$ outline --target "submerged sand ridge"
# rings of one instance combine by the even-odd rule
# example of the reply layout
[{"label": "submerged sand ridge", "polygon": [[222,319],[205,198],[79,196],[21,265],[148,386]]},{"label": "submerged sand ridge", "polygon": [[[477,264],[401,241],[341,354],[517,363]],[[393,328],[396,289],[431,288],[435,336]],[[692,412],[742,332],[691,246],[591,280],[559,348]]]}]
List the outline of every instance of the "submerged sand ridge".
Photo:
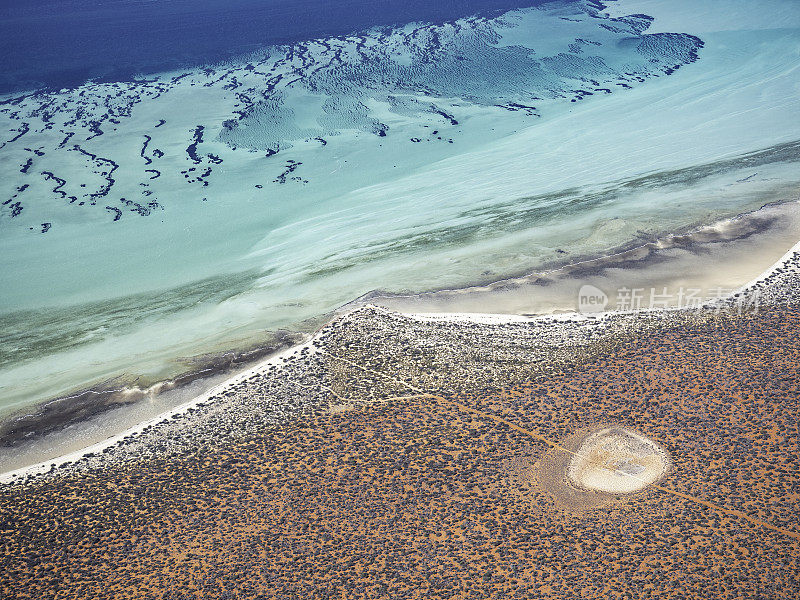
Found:
[{"label": "submerged sand ridge", "polygon": [[670,461],[666,452],[651,440],[633,431],[620,427],[606,427],[587,437],[573,457],[567,468],[567,477],[570,483],[581,488],[615,494],[625,494],[639,491],[662,478],[669,468]]}]

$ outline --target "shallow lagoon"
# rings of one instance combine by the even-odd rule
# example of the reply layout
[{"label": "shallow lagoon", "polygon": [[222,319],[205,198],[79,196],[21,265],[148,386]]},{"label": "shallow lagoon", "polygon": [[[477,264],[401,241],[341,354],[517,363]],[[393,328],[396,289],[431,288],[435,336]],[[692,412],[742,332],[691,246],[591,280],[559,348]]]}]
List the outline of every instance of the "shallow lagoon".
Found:
[{"label": "shallow lagoon", "polygon": [[[250,345],[285,327],[314,327],[314,319],[370,291],[414,292],[486,282],[606,252],[625,245],[797,197],[800,105],[797,100],[798,10],[791,2],[774,2],[772,12],[727,2],[724,14],[712,3],[671,8],[670,32],[681,31],[678,45],[655,45],[642,54],[631,40],[660,28],[657,20],[610,21],[587,3],[560,3],[513,13],[500,20],[465,19],[457,27],[412,25],[265,51],[206,69],[179,70],[136,81],[97,83],[30,97],[7,95],[0,121],[9,132],[0,154],[1,189],[11,201],[2,207],[0,389],[3,412],[126,373],[152,381],[187,368],[178,358]],[[614,15],[645,13],[656,6],[623,1],[613,6]],[[459,49],[458,60],[431,68],[430,56]],[[111,175],[114,184],[102,197],[90,198],[105,188]],[[692,61],[693,35],[703,40]],[[23,208],[14,218],[9,215],[18,201]],[[520,87],[520,72],[531,77]],[[466,98],[465,88],[481,91]]]}]

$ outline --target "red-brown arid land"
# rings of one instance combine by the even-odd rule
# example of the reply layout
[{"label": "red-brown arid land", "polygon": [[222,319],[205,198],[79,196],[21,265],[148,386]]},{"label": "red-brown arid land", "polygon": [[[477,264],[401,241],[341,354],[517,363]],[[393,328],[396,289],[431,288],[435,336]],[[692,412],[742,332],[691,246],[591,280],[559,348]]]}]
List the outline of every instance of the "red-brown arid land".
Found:
[{"label": "red-brown arid land", "polygon": [[[0,592],[4,598],[635,598],[796,598],[800,592],[798,503],[800,499],[797,366],[800,362],[800,308],[779,295],[754,311],[740,313],[727,307],[666,315],[535,322],[481,323],[420,319],[368,308],[348,314],[322,330],[314,345],[243,380],[188,413],[163,422],[95,456],[5,485],[0,502],[1,557]],[[296,407],[295,413],[277,413],[275,398]]]}]

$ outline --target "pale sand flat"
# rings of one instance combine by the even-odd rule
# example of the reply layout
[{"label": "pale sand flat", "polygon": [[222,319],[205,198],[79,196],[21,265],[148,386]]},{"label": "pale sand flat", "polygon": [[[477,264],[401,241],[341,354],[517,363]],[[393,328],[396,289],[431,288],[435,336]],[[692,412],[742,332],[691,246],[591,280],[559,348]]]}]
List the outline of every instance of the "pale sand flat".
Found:
[{"label": "pale sand flat", "polygon": [[669,468],[670,462],[668,455],[659,445],[640,434],[630,430],[617,427],[609,427],[592,434],[581,445],[571,460],[567,470],[567,475],[571,483],[585,489],[616,494],[624,494],[639,491],[663,477]]}]

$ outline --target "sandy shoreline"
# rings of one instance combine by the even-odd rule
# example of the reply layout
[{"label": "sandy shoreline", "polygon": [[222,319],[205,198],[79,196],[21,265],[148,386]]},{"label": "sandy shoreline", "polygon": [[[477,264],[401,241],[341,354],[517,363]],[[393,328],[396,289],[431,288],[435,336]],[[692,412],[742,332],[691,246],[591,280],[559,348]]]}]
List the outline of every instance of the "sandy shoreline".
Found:
[{"label": "sandy shoreline", "polygon": [[229,378],[234,374],[258,363],[266,358],[302,342],[309,335],[298,331],[278,331],[253,346],[238,347],[175,360],[184,366],[180,371],[168,377],[151,377],[122,374],[101,383],[72,391],[16,410],[8,409],[0,415],[0,447],[13,447],[32,437],[38,438],[93,419],[106,417],[108,413],[117,413],[141,406],[145,403],[160,404],[165,411],[184,401],[184,392],[199,388],[203,391]]},{"label": "sandy shoreline", "polygon": [[[575,584],[597,596],[608,595],[609,572],[626,592],[618,597],[641,597],[641,590],[672,591],[675,597],[751,598],[754,589],[788,600],[797,596],[797,473],[798,364],[800,357],[800,242],[744,292],[758,291],[764,301],[758,311],[738,312],[736,295],[701,309],[529,317],[494,315],[405,315],[377,307],[361,307],[332,320],[308,343],[239,376],[201,401],[58,469],[1,485],[0,504],[6,526],[4,561],[6,589],[25,589],[33,599],[67,588],[75,596],[122,598],[219,596],[222,588],[242,597],[323,597],[318,591],[336,589],[357,598],[486,597],[487,584],[495,598],[542,596],[544,572],[549,597],[574,597]],[[644,489],[622,488],[591,465],[602,464],[643,479]],[[733,561],[748,577],[721,578]],[[500,573],[500,577],[476,579],[474,573]],[[425,592],[450,581],[441,595]],[[599,555],[601,568],[586,568]]]},{"label": "sandy shoreline", "polygon": [[[263,374],[270,369],[277,368],[288,358],[301,356],[304,352],[313,351],[315,343],[324,332],[324,327],[307,341],[299,345],[290,347],[216,384],[212,388],[157,415],[146,419],[123,431],[96,441],[84,447],[60,454],[50,451],[53,455],[27,465],[12,469],[0,474],[0,483],[6,483],[23,479],[27,476],[46,472],[54,467],[73,462],[87,456],[97,455],[119,443],[133,438],[157,424],[163,423],[200,407],[250,378]],[[590,315],[583,315],[565,310],[554,313],[536,315],[493,312],[455,311],[444,312],[436,311],[402,311],[406,317],[421,322],[435,323],[439,322],[496,325],[533,323],[561,323],[583,322],[587,324],[595,324],[610,317],[641,312],[637,311],[607,311]],[[787,251],[781,251],[777,260],[772,257],[766,269],[762,268],[757,275],[731,289],[731,295],[752,287],[778,273],[800,247],[795,234],[793,246]],[[752,237],[756,236],[755,243],[759,244],[758,236],[766,237],[771,229],[766,227],[762,231],[711,243],[720,244],[697,254],[698,260],[708,259],[709,255],[718,260],[729,256],[730,246],[745,241],[745,252],[752,252]],[[771,211],[784,211],[781,234],[765,254],[769,257],[787,238],[787,230],[791,232],[799,230],[795,228],[800,222],[800,213],[797,202],[761,209]],[[360,304],[347,307],[337,318],[346,317],[350,312],[360,310],[365,304]],[[374,305],[381,310],[391,311],[392,307],[379,302]],[[614,268],[623,274],[632,272],[629,264],[627,269]],[[660,310],[669,312],[680,307],[671,306]],[[714,251],[722,247],[719,256],[714,256]],[[635,266],[639,266],[652,264],[646,261]],[[36,441],[31,441],[31,446],[35,447]],[[484,293],[484,306],[487,297]]]},{"label": "sandy shoreline", "polygon": [[[370,294],[365,302],[405,313],[464,313],[481,312],[530,315],[568,313],[578,310],[578,288],[588,283],[606,292],[613,305],[613,291],[623,288],[641,288],[647,294],[652,289],[659,293],[664,287],[674,296],[679,290],[698,289],[707,293],[716,290],[732,291],[760,277],[766,267],[778,260],[800,238],[800,202],[788,202],[766,205],[758,210],[664,236],[644,243],[633,243],[599,257],[592,257],[492,283],[408,295],[390,294]],[[674,306],[677,299],[673,297],[665,306]]]},{"label": "sandy shoreline", "polygon": [[[542,597],[572,598],[576,588],[606,597],[613,580],[617,598],[655,596],[741,598],[758,589],[775,598],[796,598],[798,545],[796,424],[800,315],[800,252],[775,270],[768,287],[775,302],[758,313],[660,311],[636,317],[514,319],[507,322],[414,318],[380,309],[359,308],[324,328],[311,348],[243,381],[194,412],[142,433],[101,460],[97,456],[19,485],[4,486],[0,501],[11,533],[5,539],[6,586],[39,597],[66,587],[82,597],[219,597],[221,588],[241,597],[322,597],[332,588],[356,598]],[[637,432],[668,453],[672,466],[663,478],[638,491],[624,494],[586,490],[564,482],[574,457],[592,433],[611,427]],[[616,448],[647,460],[647,452],[626,443]],[[748,576],[726,578],[732,561]],[[294,412],[269,415],[289,403],[298,406]],[[474,573],[501,574],[483,580]]]},{"label": "sandy shoreline", "polygon": [[[3,412],[0,419],[0,471],[6,467],[2,447],[12,447],[100,416],[105,412],[123,413],[144,403],[159,404],[165,412],[187,399],[182,391],[198,394],[222,381],[227,376],[289,346],[293,337],[310,335],[334,316],[363,305],[377,305],[404,313],[459,312],[533,315],[575,312],[578,284],[590,283],[612,294],[619,286],[651,288],[669,285],[673,292],[680,287],[703,286],[709,290],[715,285],[733,289],[756,276],[795,242],[800,230],[800,202],[790,200],[702,225],[696,225],[646,241],[633,240],[622,246],[610,248],[601,255],[564,259],[518,275],[509,275],[488,283],[474,282],[458,288],[425,291],[410,295],[375,291],[344,304],[332,312],[275,332],[270,337],[249,339],[246,345],[216,348],[205,354],[174,357],[172,366],[159,376],[143,375],[134,370],[107,375],[113,379],[72,389],[24,407]],[[696,278],[686,277],[686,273],[696,273]]]},{"label": "sandy shoreline", "polygon": [[205,393],[179,405],[166,412],[138,424],[116,435],[81,449],[50,460],[0,474],[0,483],[6,483],[25,476],[45,472],[53,467],[74,461],[88,454],[99,453],[125,439],[136,435],[151,426],[159,422],[171,419],[201,405],[215,395],[234,385],[262,372],[273,365],[278,365],[287,357],[300,352],[305,348],[310,348],[314,345],[311,340],[306,342],[290,347],[246,370],[238,373],[213,387]]}]

